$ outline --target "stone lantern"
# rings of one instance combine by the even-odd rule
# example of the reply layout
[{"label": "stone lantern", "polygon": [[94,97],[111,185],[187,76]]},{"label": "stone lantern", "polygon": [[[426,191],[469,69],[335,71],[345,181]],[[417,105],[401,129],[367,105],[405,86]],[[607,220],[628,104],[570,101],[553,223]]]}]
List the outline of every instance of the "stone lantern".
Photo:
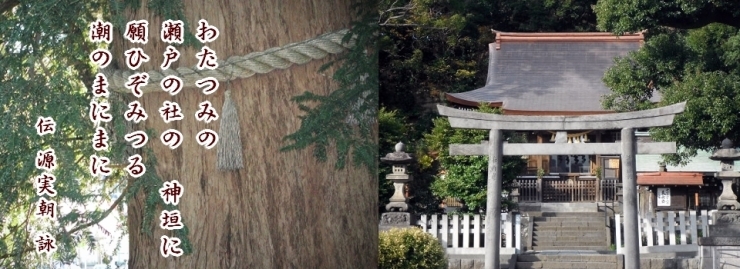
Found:
[{"label": "stone lantern", "polygon": [[733,179],[740,178],[740,172],[734,170],[734,161],[740,159],[740,153],[735,149],[732,140],[726,139],[722,141],[720,148],[709,159],[721,161],[721,171],[715,174],[715,177],[721,179],[723,184],[722,193],[718,199],[717,206],[718,210],[712,213],[712,224],[708,226],[708,230],[704,237],[699,238],[698,243],[700,247],[699,253],[700,263],[699,268],[727,268],[731,265],[736,265],[740,254],[740,212],[736,211],[740,209],[740,203],[738,203],[736,195],[731,187]]},{"label": "stone lantern", "polygon": [[721,165],[721,171],[715,174],[716,177],[722,180],[723,187],[722,188],[722,193],[718,198],[717,208],[720,210],[726,209],[735,210],[740,210],[740,204],[737,200],[737,196],[732,189],[733,180],[740,177],[740,172],[734,170],[734,163],[736,160],[740,160],[740,153],[735,149],[732,141],[726,138],[721,144],[720,149],[714,152],[710,159],[720,161]]},{"label": "stone lantern", "polygon": [[386,179],[392,181],[395,189],[394,193],[386,207],[387,212],[382,214],[380,224],[381,229],[393,227],[407,227],[411,225],[412,217],[408,210],[408,199],[404,194],[404,185],[413,180],[412,175],[407,174],[407,166],[415,161],[412,156],[404,151],[404,144],[399,142],[395,147],[395,152],[389,153],[384,157],[381,158],[381,161],[392,165],[392,173],[387,175]]}]

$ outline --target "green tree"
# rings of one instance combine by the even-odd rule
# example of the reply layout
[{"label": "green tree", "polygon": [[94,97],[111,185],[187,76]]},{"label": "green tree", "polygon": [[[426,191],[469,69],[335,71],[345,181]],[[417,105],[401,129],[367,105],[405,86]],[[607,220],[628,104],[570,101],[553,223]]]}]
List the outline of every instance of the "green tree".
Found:
[{"label": "green tree", "polygon": [[[75,258],[77,245],[85,244],[94,249],[99,247],[88,227],[95,227],[98,222],[123,205],[124,195],[113,201],[111,193],[126,193],[127,186],[124,174],[119,171],[105,178],[92,177],[88,171],[89,157],[94,154],[109,157],[114,164],[121,164],[119,156],[125,148],[123,143],[112,143],[110,152],[95,152],[91,145],[94,127],[88,117],[91,96],[84,86],[94,80],[94,70],[87,57],[97,46],[87,38],[88,25],[100,16],[102,10],[110,8],[109,1],[1,1],[0,7],[0,68],[3,74],[0,78],[0,121],[4,126],[0,131],[0,187],[0,268],[40,268],[51,260],[67,263]],[[34,215],[36,203],[41,199],[34,190],[35,178],[44,172],[34,166],[37,151],[54,149],[58,167],[54,170],[56,197],[45,197],[57,203],[55,222],[46,221]],[[56,239],[58,250],[50,257],[34,254],[34,243],[38,232],[47,232]],[[35,127],[38,117],[52,117],[56,124],[56,133],[39,136]],[[102,202],[112,203],[111,208],[90,208],[85,206]],[[105,123],[100,126],[112,131],[113,123]],[[102,19],[112,20],[109,12]]]},{"label": "green tree", "polygon": [[[491,29],[515,32],[592,31],[596,30],[596,17],[592,10],[595,0],[572,0],[566,1],[544,0],[523,1],[519,0],[494,1],[490,0],[470,1],[402,0],[395,1],[385,0],[378,5],[380,32],[379,40],[380,88],[379,104],[389,111],[397,111],[398,115],[407,122],[407,135],[404,142],[417,153],[418,165],[413,168],[415,180],[411,182],[412,203],[416,209],[431,213],[438,211],[439,198],[426,187],[436,180],[440,172],[439,153],[445,153],[449,149],[433,143],[450,140],[443,135],[436,142],[429,139],[429,135],[439,128],[441,119],[434,120],[438,115],[433,105],[443,101],[443,94],[473,90],[485,84],[488,65],[488,44],[494,41],[494,35]],[[485,187],[485,172],[471,168],[470,172],[484,177],[471,176],[469,184],[464,184],[465,188],[444,187],[456,195],[466,192],[472,204],[479,203],[485,192],[480,192],[480,187]],[[473,160],[467,157],[460,159],[458,167],[462,168]],[[485,157],[481,157],[476,168],[486,169]],[[384,155],[389,149],[381,148],[379,155]],[[478,142],[471,139],[454,143]],[[384,133],[380,132],[380,139],[383,140]],[[381,204],[386,200],[381,196]],[[478,200],[472,199],[476,194]]]},{"label": "green tree", "polygon": [[[596,8],[600,28],[618,33],[646,30],[646,43],[641,49],[617,60],[605,75],[604,81],[614,92],[603,99],[603,107],[620,111],[640,110],[687,101],[686,111],[676,116],[673,126],[652,129],[651,134],[656,140],[675,141],[680,146],[678,154],[664,156],[669,163],[684,163],[699,150],[714,151],[725,137],[740,142],[740,40],[740,3],[733,1],[673,1],[669,3],[661,1],[614,1],[608,0],[599,2]],[[657,92],[661,97],[660,103],[654,104],[649,100]]]},{"label": "green tree", "polygon": [[[377,166],[374,116],[377,108],[377,56],[374,47],[377,25],[368,23],[367,17],[353,16],[351,5],[358,1],[346,1],[330,5],[279,5],[269,9],[251,8],[242,1],[226,1],[216,5],[210,0],[176,1],[153,0],[144,2],[137,0],[90,1],[0,0],[0,104],[2,121],[0,148],[0,268],[45,268],[51,261],[69,263],[75,259],[77,246],[100,247],[89,231],[113,211],[130,205],[131,218],[121,221],[122,230],[132,229],[131,267],[139,268],[164,263],[184,263],[183,268],[216,268],[248,263],[259,268],[284,267],[298,259],[318,263],[314,267],[343,267],[358,263],[372,267],[377,258],[364,252],[378,242],[366,234],[372,233],[371,210],[361,210],[375,200],[375,184],[371,176]],[[249,42],[232,42],[230,48],[243,56],[258,46],[288,44],[289,35],[269,36],[275,26],[270,20],[310,28],[315,31],[336,30],[352,26],[347,42],[354,35],[356,45],[345,57],[330,79],[316,79],[321,63],[313,62],[310,67],[290,74],[290,79],[274,79],[270,84],[288,97],[275,98],[273,116],[287,112],[288,116],[274,121],[273,126],[290,126],[295,133],[286,137],[284,146],[276,136],[286,131],[258,130],[270,136],[264,151],[273,159],[259,160],[264,166],[293,159],[289,177],[276,174],[287,171],[281,168],[275,173],[282,181],[260,181],[272,189],[258,187],[253,176],[249,185],[237,173],[219,174],[218,181],[205,178],[217,172],[190,173],[182,178],[199,181],[202,189],[215,185],[235,192],[231,182],[252,190],[239,190],[244,196],[208,195],[211,204],[220,209],[215,218],[183,218],[187,228],[166,233],[179,237],[185,255],[177,259],[164,259],[157,250],[159,238],[151,237],[161,208],[171,210],[177,208],[163,204],[157,192],[162,185],[162,170],[169,181],[179,176],[157,164],[153,148],[158,136],[149,129],[148,148],[141,150],[147,170],[143,177],[132,179],[121,168],[128,164],[126,158],[132,152],[123,137],[128,126],[121,118],[128,102],[123,94],[112,92],[109,99],[113,121],[101,124],[111,137],[109,151],[95,151],[91,145],[94,127],[88,116],[92,91],[87,89],[98,70],[89,60],[90,52],[107,45],[93,43],[88,39],[89,24],[98,19],[113,22],[113,44],[107,47],[116,58],[122,58],[124,44],[122,30],[129,19],[150,19],[149,37],[146,53],[156,59],[159,44],[154,20],[185,20],[185,44],[176,47],[192,56],[193,35],[184,11],[190,19],[202,16],[224,21],[220,39],[249,37]],[[337,197],[359,203],[332,202],[364,213],[343,219],[345,224],[355,227],[366,225],[370,228],[343,234],[355,239],[319,236],[323,241],[315,246],[290,239],[295,237],[287,228],[304,234],[309,229],[337,234],[319,225],[327,225],[324,214],[307,214],[300,205],[278,210],[255,205],[283,206],[291,202],[314,205],[313,200],[330,201]],[[37,150],[55,149],[57,163],[54,200],[64,205],[57,208],[55,223],[40,221],[33,214],[38,197],[35,192],[33,179],[42,172],[34,166]],[[208,224],[201,238],[222,238],[218,248],[200,247],[199,257],[187,256],[201,244],[213,244],[211,240],[189,243],[188,223]],[[37,231],[49,232],[56,240],[58,249],[51,257],[35,254],[33,242]],[[113,175],[101,178],[91,176],[88,167],[92,154],[110,158]],[[311,80],[310,85],[326,90],[341,88],[326,95],[307,93],[298,97],[286,108],[290,94],[308,88],[289,83]],[[239,31],[251,31],[233,18],[252,20],[249,27],[265,26],[266,34],[225,36],[224,26]],[[38,136],[34,126],[39,116],[53,117],[58,130],[52,135]],[[307,168],[311,154],[304,151],[279,154],[281,145],[287,150],[311,147],[319,160],[330,160],[334,166],[325,167],[317,165]],[[276,248],[253,248],[240,240],[250,240],[233,234],[267,236]],[[338,251],[343,255],[321,255],[338,259],[313,259],[323,247]],[[225,197],[245,202],[251,206],[234,206],[233,214],[226,207]],[[286,6],[292,12],[311,15],[306,17],[287,15],[286,19],[268,14],[283,12]],[[278,251],[285,248],[294,249],[288,253],[253,255],[250,251]],[[328,213],[347,214],[348,210],[317,206]],[[202,206],[209,200],[191,193],[190,199]],[[353,180],[337,189],[333,177]],[[268,15],[261,19],[243,15],[245,10]],[[286,199],[279,193],[291,190],[301,195]],[[349,160],[365,167],[351,167],[338,172]],[[291,23],[314,17],[322,19],[309,24]],[[110,64],[112,69],[126,67],[117,59]],[[169,167],[192,167],[193,159],[186,159],[184,164]],[[113,205],[105,208],[89,208],[104,201]],[[293,27],[291,37],[309,32]],[[245,212],[244,208],[263,210],[261,215]],[[297,118],[299,108],[306,112],[298,121],[284,120]],[[182,57],[179,62],[193,61],[192,57]],[[359,189],[353,196],[341,193]],[[365,253],[361,255],[344,255],[352,251]],[[300,184],[303,188],[277,184]],[[177,158],[162,158],[163,164]],[[149,109],[150,123],[156,121]],[[364,5],[358,10],[375,10]],[[208,9],[187,8],[206,5]],[[263,232],[244,232],[254,228]],[[290,221],[299,216],[302,221]],[[272,215],[279,214],[282,222]],[[315,194],[303,196],[304,191]]]},{"label": "green tree", "polygon": [[[465,204],[464,211],[471,212],[477,212],[481,209],[485,210],[488,169],[488,156],[449,156],[449,144],[478,144],[483,140],[488,140],[488,132],[484,130],[476,130],[452,128],[447,118],[441,117],[434,120],[434,129],[424,137],[428,147],[428,156],[439,163],[440,174],[431,186],[434,194],[440,197],[455,197]],[[518,156],[505,156],[502,163],[503,179],[502,185],[504,189],[510,190],[512,181],[523,171],[527,163]],[[510,142],[523,142],[523,137],[514,133],[507,132],[504,137]],[[500,113],[500,110],[481,106],[478,110],[488,113]],[[510,204],[506,206],[514,206]]]}]

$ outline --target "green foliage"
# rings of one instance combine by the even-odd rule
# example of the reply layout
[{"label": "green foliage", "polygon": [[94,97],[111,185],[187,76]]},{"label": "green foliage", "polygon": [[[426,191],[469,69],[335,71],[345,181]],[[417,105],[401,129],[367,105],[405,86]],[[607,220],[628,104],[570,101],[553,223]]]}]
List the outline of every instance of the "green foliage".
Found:
[{"label": "green foliage", "polygon": [[503,1],[439,1],[417,0],[395,1],[381,1],[379,8],[380,16],[378,21],[381,25],[379,42],[380,50],[380,105],[392,110],[397,110],[418,126],[419,136],[431,129],[431,112],[420,107],[429,103],[441,101],[442,94],[468,91],[484,85],[487,73],[488,44],[494,41],[493,29],[504,31],[589,31],[595,29],[595,16],[590,9],[595,0],[576,0],[562,1],[546,0],[524,1],[511,0]]},{"label": "green foliage", "polygon": [[[489,133],[485,130],[476,130],[452,128],[446,118],[441,117],[434,120],[435,126],[431,133],[424,137],[429,149],[430,155],[434,155],[439,163],[441,174],[431,186],[434,194],[440,197],[454,197],[460,199],[465,205],[464,211],[477,213],[480,209],[485,210],[486,200],[488,161],[488,156],[448,156],[449,144],[478,144],[483,140],[488,140]],[[506,156],[502,162],[503,180],[503,188],[509,190],[509,186],[520,172],[526,167],[526,163],[519,156]],[[511,142],[521,142],[523,138],[512,133],[505,133],[505,137]],[[500,113],[499,111],[481,105],[480,111],[488,113]]]},{"label": "green foliage", "polygon": [[[376,23],[377,15],[367,10],[374,10],[366,4],[356,6],[360,20],[353,22],[349,33],[344,37],[343,42],[347,42],[355,36],[355,46],[338,60],[332,63],[341,62],[342,64],[333,75],[333,79],[339,83],[339,88],[327,95],[323,96],[308,92],[292,98],[306,114],[300,117],[302,121],[301,127],[295,132],[283,138],[291,143],[281,149],[284,151],[302,149],[310,146],[314,147],[314,156],[323,162],[327,160],[327,149],[333,141],[338,157],[335,168],[342,169],[345,165],[351,151],[354,165],[364,165],[371,173],[377,171],[377,144],[373,137],[378,105],[378,69],[376,41],[378,28]],[[315,103],[319,104],[314,107],[308,106]]]},{"label": "green foliage", "polygon": [[379,247],[379,268],[384,269],[442,269],[447,268],[448,261],[443,248],[438,240],[431,235],[418,228],[408,228],[404,229],[392,229],[388,231],[380,232]]},{"label": "green foliage", "polygon": [[[740,62],[740,25],[721,21],[721,17],[707,18],[705,12],[705,5],[718,5],[723,11],[715,9],[714,13],[726,11],[738,15],[735,2],[721,1],[679,1],[658,4],[652,1],[642,1],[636,6],[623,1],[601,1],[597,9],[600,27],[617,32],[632,31],[640,28],[649,30],[646,43],[640,50],[616,60],[615,65],[606,72],[603,82],[614,91],[601,101],[605,108],[621,111],[642,110],[687,101],[686,111],[677,115],[672,126],[652,129],[651,136],[658,141],[676,141],[679,146],[678,154],[663,156],[666,162],[672,164],[684,164],[700,150],[714,151],[725,137],[740,142],[740,122],[738,118],[740,111]],[[674,19],[692,15],[697,17],[694,22],[709,20],[708,24],[677,25]],[[661,95],[661,103],[655,104],[649,101],[655,90]],[[670,8],[673,13],[659,13]],[[689,29],[675,29],[667,26]],[[710,23],[715,21],[724,23]]]},{"label": "green foliage", "polygon": [[[113,137],[108,151],[95,152],[90,144],[94,127],[87,116],[92,95],[86,88],[93,80],[96,71],[89,61],[89,53],[100,46],[88,40],[88,25],[98,18],[112,22],[116,7],[122,1],[47,1],[37,0],[18,3],[6,1],[9,5],[0,15],[0,69],[4,73],[0,78],[0,110],[0,120],[4,125],[0,132],[3,138],[0,142],[0,245],[0,268],[38,268],[52,260],[64,263],[71,262],[76,256],[76,247],[86,245],[92,249],[100,247],[89,230],[113,211],[121,209],[135,191],[141,190],[142,185],[150,184],[148,202],[163,204],[156,190],[150,191],[154,184],[162,185],[154,170],[155,160],[145,158],[148,173],[130,186],[126,173],[114,168],[113,174],[105,178],[92,177],[88,171],[90,155],[109,157],[113,164],[123,164],[126,156],[125,127],[122,118],[113,116],[113,122],[100,124]],[[58,168],[52,172],[56,178],[54,185],[57,195],[51,199],[62,206],[58,207],[56,222],[46,222],[31,214],[39,198],[34,192],[33,179],[42,172],[34,166],[37,150],[55,149]],[[36,231],[46,231],[56,238],[58,249],[51,257],[34,254],[33,241]],[[39,116],[51,117],[56,121],[57,129],[53,135],[38,136],[34,126]],[[119,94],[110,94],[111,115],[122,115],[125,107]],[[111,208],[89,208],[90,204],[111,203]],[[191,251],[186,237],[181,237],[186,254]],[[155,208],[151,207],[145,214],[150,222],[153,217]],[[113,201],[111,194],[121,192],[120,198]],[[174,5],[181,5],[180,1],[170,2]]]},{"label": "green foliage", "polygon": [[617,33],[632,32],[658,28],[663,26],[675,28],[687,29],[700,28],[715,22],[722,23],[736,27],[740,27],[740,2],[733,0],[678,0],[670,1],[648,0],[601,0],[596,4],[594,9],[598,16],[598,25],[600,29]]},{"label": "green foliage", "polygon": [[[494,41],[495,36],[491,29],[502,31],[544,32],[553,31],[592,31],[596,29],[596,17],[590,8],[597,0],[570,0],[566,1],[546,0],[523,1],[519,0],[489,1],[383,0],[377,8],[379,15],[376,20],[380,25],[378,42],[379,50],[380,78],[379,104],[389,111],[396,111],[398,116],[406,121],[407,132],[403,142],[416,153],[417,164],[410,168],[415,180],[410,183],[413,209],[417,213],[423,212],[432,213],[438,212],[440,199],[429,190],[430,184],[436,181],[441,169],[449,169],[441,166],[440,153],[446,154],[448,149],[442,141],[448,141],[453,129],[441,130],[437,121],[433,121],[438,115],[431,105],[444,101],[444,94],[473,90],[484,85],[487,74],[488,54],[488,44]],[[470,184],[460,184],[466,188],[446,188],[454,191],[454,195],[466,195],[472,201],[479,201],[486,185],[474,180],[485,178],[485,157],[479,157],[478,166],[470,166]],[[393,149],[381,146],[379,155],[383,155]],[[382,143],[386,134],[382,130],[379,134]],[[380,202],[385,203],[385,197],[381,196]],[[463,160],[458,167],[463,170]],[[470,163],[474,159],[464,159]],[[387,181],[381,177],[381,182]]]}]

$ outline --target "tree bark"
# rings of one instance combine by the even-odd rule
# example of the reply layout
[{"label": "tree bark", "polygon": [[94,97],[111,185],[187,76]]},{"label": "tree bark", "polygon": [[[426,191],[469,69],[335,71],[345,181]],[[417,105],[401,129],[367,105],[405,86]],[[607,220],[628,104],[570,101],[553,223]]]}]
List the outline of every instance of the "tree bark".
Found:
[{"label": "tree bark", "polygon": [[[318,74],[320,66],[330,60],[331,56],[326,59],[221,84],[217,92],[206,96],[198,88],[185,88],[174,97],[165,92],[149,93],[139,98],[150,118],[136,129],[153,128],[157,134],[147,144],[154,152],[158,161],[156,172],[164,181],[177,180],[185,187],[179,206],[185,224],[189,229],[193,255],[164,258],[159,251],[161,235],[175,236],[171,232],[158,228],[161,209],[157,209],[152,224],[153,236],[148,236],[140,232],[144,206],[143,196],[140,192],[128,205],[130,251],[129,268],[377,268],[378,253],[377,182],[367,169],[350,167],[336,172],[332,155],[327,163],[316,162],[311,149],[281,153],[279,149],[285,145],[281,138],[299,129],[301,112],[291,98],[305,91],[326,94],[338,87],[331,77],[335,68]],[[184,0],[185,15],[194,34],[200,18],[220,29],[218,40],[205,45],[216,51],[219,60],[236,55],[242,55],[312,38],[330,32],[349,27],[354,14],[349,1],[245,1]],[[231,88],[233,99],[238,108],[245,168],[234,172],[221,172],[216,169],[216,146],[209,151],[196,143],[195,134],[206,128],[218,131],[219,119],[208,124],[195,120],[194,115],[201,101],[209,100],[220,114],[226,88]],[[159,38],[162,19],[156,16],[144,6],[127,14],[128,21],[146,19],[149,23],[149,42],[145,45],[129,43],[120,33],[114,37],[114,54],[122,64],[123,52],[130,47],[141,47],[152,59],[139,70],[158,70],[167,44]],[[185,119],[165,124],[158,112],[165,100],[176,102],[181,106]],[[160,141],[159,134],[171,128],[179,130],[185,139],[179,148],[172,150]],[[197,65],[196,49],[180,49],[181,57],[171,68]],[[147,173],[155,173],[155,168],[147,167]]]}]

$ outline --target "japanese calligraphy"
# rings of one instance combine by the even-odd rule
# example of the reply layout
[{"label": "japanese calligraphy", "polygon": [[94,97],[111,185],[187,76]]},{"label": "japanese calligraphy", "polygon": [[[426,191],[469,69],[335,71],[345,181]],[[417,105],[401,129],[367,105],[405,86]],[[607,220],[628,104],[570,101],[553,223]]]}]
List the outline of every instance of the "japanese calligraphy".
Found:
[{"label": "japanese calligraphy", "polygon": [[199,145],[203,146],[207,149],[210,149],[214,147],[217,143],[219,139],[218,135],[215,131],[208,129],[204,129],[197,134],[196,138]]},{"label": "japanese calligraphy", "polygon": [[108,142],[109,138],[107,132],[104,128],[100,127],[97,127],[96,130],[95,134],[92,140],[93,142],[93,146],[94,150],[99,151],[108,149]]},{"label": "japanese calligraphy", "polygon": [[206,43],[214,41],[218,38],[219,34],[219,30],[215,27],[211,25],[209,25],[207,21],[203,19],[199,20],[199,25],[197,31],[196,38],[202,43]]},{"label": "japanese calligraphy", "polygon": [[160,215],[160,228],[168,230],[182,229],[184,226],[181,218],[181,214],[179,210],[168,211],[163,209]]},{"label": "japanese calligraphy", "polygon": [[141,104],[137,101],[133,101],[128,104],[129,110],[125,111],[124,118],[128,121],[133,121],[134,123],[138,123],[147,119],[148,115],[143,108]]},{"label": "japanese calligraphy", "polygon": [[125,169],[129,174],[132,177],[137,178],[144,174],[146,171],[146,167],[141,163],[142,157],[138,154],[136,154],[129,157],[128,158],[129,164]]},{"label": "japanese calligraphy", "polygon": [[104,68],[108,66],[110,63],[112,59],[112,55],[111,54],[108,50],[104,49],[96,49],[91,53],[89,57],[91,61],[97,64],[100,68]]},{"label": "japanese calligraphy", "polygon": [[99,19],[90,25],[91,29],[89,33],[89,37],[91,41],[95,43],[104,42],[108,44],[112,42],[112,34],[111,36],[112,23],[102,21]]},{"label": "japanese calligraphy", "polygon": [[55,240],[49,233],[45,232],[41,232],[37,237],[36,235],[36,240],[34,240],[35,249],[37,253],[45,252],[45,253],[49,254],[56,251],[57,247],[55,243]]},{"label": "japanese calligraphy", "polygon": [[105,157],[99,157],[96,155],[91,155],[90,158],[90,163],[89,170],[92,176],[108,176],[112,174],[112,171],[107,166],[110,162],[109,158]]},{"label": "japanese calligraphy", "polygon": [[51,171],[55,169],[57,165],[56,161],[56,157],[55,153],[53,149],[50,149],[45,151],[41,150],[40,149],[37,153],[36,164],[36,168],[39,169],[43,169],[49,171]]},{"label": "japanese calligraphy", "polygon": [[212,121],[216,120],[220,117],[219,116],[212,104],[208,101],[204,101],[199,104],[200,110],[196,111],[195,116],[198,121],[202,121],[206,123],[210,123]]},{"label": "japanese calligraphy", "polygon": [[129,40],[129,41],[133,43],[137,43],[146,44],[148,41],[148,22],[145,20],[138,20],[134,21],[129,21],[126,26],[125,38]]},{"label": "japanese calligraphy", "polygon": [[167,46],[166,50],[163,55],[165,60],[161,65],[161,69],[164,70],[168,69],[172,63],[178,60],[180,56],[180,52],[172,46]]},{"label": "japanese calligraphy", "polygon": [[97,74],[92,86],[93,96],[98,97],[107,97],[109,96],[109,92],[108,87],[109,86],[107,78],[104,74]]},{"label": "japanese calligraphy", "polygon": [[208,77],[196,81],[196,86],[202,89],[204,94],[208,95],[214,92],[218,89],[219,85],[219,81],[212,77]]},{"label": "japanese calligraphy", "polygon": [[179,120],[183,119],[184,117],[180,108],[179,104],[175,102],[165,101],[164,101],[162,106],[159,110],[160,114],[166,124],[172,121]]},{"label": "japanese calligraphy", "polygon": [[130,69],[134,70],[139,68],[143,62],[148,62],[150,58],[149,57],[149,56],[144,53],[143,49],[139,48],[132,48],[127,50],[124,54],[126,58],[126,63],[129,69]]},{"label": "japanese calligraphy", "polygon": [[180,199],[183,194],[184,190],[183,186],[177,180],[168,181],[163,183],[163,187],[159,189],[160,196],[163,200],[165,204],[178,205]]},{"label": "japanese calligraphy", "polygon": [[657,206],[671,206],[671,197],[670,188],[657,188],[658,195],[657,196]]},{"label": "japanese calligraphy", "polygon": [[50,117],[39,117],[35,125],[37,132],[38,135],[42,136],[48,134],[52,134],[54,133],[56,128],[56,124],[54,120]]},{"label": "japanese calligraphy", "polygon": [[36,209],[36,215],[46,218],[51,218],[51,219],[55,218],[56,212],[56,202],[52,201],[50,201],[42,197],[38,201]]},{"label": "japanese calligraphy", "polygon": [[125,85],[126,88],[132,91],[133,94],[138,98],[140,98],[143,94],[140,88],[145,86],[149,83],[148,82],[149,77],[147,73],[138,73],[132,75],[128,77],[128,81]]},{"label": "japanese calligraphy", "polygon": [[128,142],[134,142],[130,145],[135,149],[143,147],[147,142],[148,140],[148,135],[143,131],[135,131],[133,132],[128,134],[124,136],[125,140]]},{"label": "japanese calligraphy", "polygon": [[164,235],[161,237],[161,241],[160,252],[163,257],[167,257],[171,255],[174,256],[178,257],[182,255],[183,251],[178,247],[181,243],[179,238],[173,237],[169,237]]},{"label": "japanese calligraphy", "polygon": [[90,101],[89,117],[95,126],[98,126],[100,122],[110,122],[112,118],[108,112],[111,106],[107,102],[103,102],[99,103],[95,101]]},{"label": "japanese calligraphy", "polygon": [[55,190],[53,185],[56,180],[55,176],[47,173],[43,173],[39,176],[35,177],[35,183],[36,193],[38,196],[47,195],[53,198],[57,194]]},{"label": "japanese calligraphy", "polygon": [[160,83],[161,88],[166,92],[168,92],[172,95],[174,96],[175,95],[181,91],[183,87],[183,81],[179,77],[172,75],[168,75],[170,76],[165,77]]},{"label": "japanese calligraphy", "polygon": [[177,130],[173,129],[169,129],[161,134],[160,138],[163,144],[168,146],[172,149],[175,149],[181,145],[183,140],[182,137],[182,133]]},{"label": "japanese calligraphy", "polygon": [[200,60],[199,61],[197,67],[200,70],[207,69],[212,70],[218,67],[216,52],[207,46],[202,47],[200,52],[196,54],[196,58]]},{"label": "japanese calligraphy", "polygon": [[180,44],[184,42],[183,33],[183,22],[180,20],[165,20],[162,24],[161,32],[160,36],[162,41],[166,43],[175,43]]}]

